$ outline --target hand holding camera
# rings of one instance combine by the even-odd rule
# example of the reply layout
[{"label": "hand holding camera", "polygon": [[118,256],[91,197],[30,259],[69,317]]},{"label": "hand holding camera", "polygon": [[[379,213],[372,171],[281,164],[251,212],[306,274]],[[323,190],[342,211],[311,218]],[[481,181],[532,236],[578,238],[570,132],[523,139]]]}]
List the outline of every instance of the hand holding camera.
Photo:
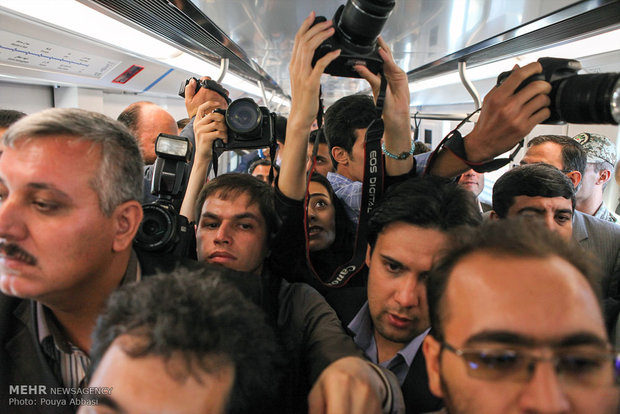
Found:
[{"label": "hand holding camera", "polygon": [[[538,60],[542,67],[542,73],[531,76],[521,83],[515,92],[519,91],[534,81],[541,80],[551,83],[552,88],[549,95],[551,102],[549,108],[552,114],[542,123],[549,124],[575,123],[586,124],[620,124],[620,73],[611,73],[578,75],[577,72],[582,68],[579,60],[545,57]],[[498,85],[502,84],[512,71],[501,73],[498,78]]]},{"label": "hand holding camera", "polygon": [[195,116],[200,105],[209,101],[217,102],[218,106],[222,108],[226,108],[230,102],[228,95],[228,91],[218,83],[207,76],[200,79],[193,77],[186,80],[180,87],[178,94],[185,99],[186,110],[190,119]]}]

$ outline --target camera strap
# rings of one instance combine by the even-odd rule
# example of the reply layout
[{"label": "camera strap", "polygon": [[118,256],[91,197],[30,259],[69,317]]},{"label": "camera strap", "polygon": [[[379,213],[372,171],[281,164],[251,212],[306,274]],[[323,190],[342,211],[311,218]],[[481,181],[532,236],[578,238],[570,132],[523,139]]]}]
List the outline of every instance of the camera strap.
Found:
[{"label": "camera strap", "polygon": [[373,209],[383,192],[384,170],[381,143],[384,131],[384,126],[382,118],[382,114],[387,84],[384,74],[380,71],[381,79],[380,91],[377,97],[376,106],[377,117],[368,127],[365,137],[364,147],[365,151],[364,174],[361,203],[353,253],[351,259],[346,263],[339,266],[328,280],[322,280],[313,268],[310,256],[308,230],[308,220],[309,182],[315,167],[318,144],[318,133],[315,139],[312,158],[313,160],[312,167],[307,177],[306,192],[304,203],[305,212],[304,217],[304,224],[306,243],[306,256],[309,267],[316,278],[325,286],[333,288],[342,287],[365,266],[365,261],[367,246],[368,220]]},{"label": "camera strap", "polygon": [[479,109],[470,114],[457,125],[440,143],[437,148],[432,154],[426,167],[425,174],[429,173],[431,167],[439,151],[442,147],[446,148],[472,169],[479,173],[494,171],[510,163],[515,157],[524,144],[524,140],[520,141],[511,153],[508,158],[497,158],[490,161],[479,163],[472,162],[467,159],[464,142],[464,139],[458,129],[476,113],[481,110]]}]

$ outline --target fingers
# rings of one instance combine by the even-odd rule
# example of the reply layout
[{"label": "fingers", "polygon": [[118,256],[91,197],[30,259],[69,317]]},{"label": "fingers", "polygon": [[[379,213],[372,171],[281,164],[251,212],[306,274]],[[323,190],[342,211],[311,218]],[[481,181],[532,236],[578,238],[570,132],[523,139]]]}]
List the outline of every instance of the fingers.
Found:
[{"label": "fingers", "polygon": [[185,87],[185,101],[191,101],[191,100],[195,94],[196,86],[196,80],[192,77]]},{"label": "fingers", "polygon": [[498,88],[498,90],[503,91],[509,95],[514,94],[515,90],[529,77],[542,72],[542,66],[537,62],[533,62],[521,68],[517,64],[510,75],[504,81]]},{"label": "fingers", "polygon": [[212,113],[215,109],[219,108],[220,106],[219,102],[215,101],[206,101],[206,102],[198,106],[198,108],[196,114],[197,119],[201,119],[208,114]]},{"label": "fingers", "polygon": [[308,414],[324,414],[326,411],[325,402],[322,389],[319,387],[313,387],[308,397]]}]

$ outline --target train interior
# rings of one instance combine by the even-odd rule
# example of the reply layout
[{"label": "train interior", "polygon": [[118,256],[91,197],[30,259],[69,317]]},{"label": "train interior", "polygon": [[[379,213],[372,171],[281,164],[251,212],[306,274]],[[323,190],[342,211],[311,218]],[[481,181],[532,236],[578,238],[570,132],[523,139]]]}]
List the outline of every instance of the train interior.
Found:
[{"label": "train interior", "polygon": [[[288,68],[295,34],[303,19],[313,10],[319,15],[330,19],[344,0],[43,0],[0,0],[0,107],[32,113],[50,107],[78,107],[103,113],[114,118],[130,103],[142,100],[151,101],[165,108],[177,119],[186,117],[183,99],[178,96],[179,86],[190,77],[207,75],[219,80],[229,90],[232,99],[250,97],[273,111],[286,116],[290,107],[290,90]],[[411,124],[417,138],[435,147],[445,135],[478,106],[481,99],[496,84],[499,73],[546,56],[578,60],[582,67],[578,74],[620,72],[620,0],[397,0],[381,32],[393,52],[397,64],[407,72],[411,90]],[[620,142],[618,125],[565,123],[560,125],[538,125],[527,138],[543,134],[560,134],[572,136],[584,131],[601,133],[616,143]],[[363,80],[323,75],[322,86],[326,106],[345,95],[370,92]],[[604,196],[609,208],[615,211],[619,194],[618,185],[609,185]],[[486,188],[480,198],[489,200],[493,183],[502,170],[487,175]],[[229,152],[221,165],[235,166],[239,153]],[[474,125],[469,121],[462,129],[466,132]]]}]

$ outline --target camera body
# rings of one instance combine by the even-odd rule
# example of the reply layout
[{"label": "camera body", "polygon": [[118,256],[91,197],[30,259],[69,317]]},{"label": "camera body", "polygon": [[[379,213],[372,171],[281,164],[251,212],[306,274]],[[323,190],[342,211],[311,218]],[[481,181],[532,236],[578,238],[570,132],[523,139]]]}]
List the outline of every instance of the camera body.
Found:
[{"label": "camera body", "polygon": [[154,165],[151,187],[151,193],[159,197],[152,203],[143,204],[144,217],[134,240],[134,245],[141,250],[172,255],[189,258],[196,258],[196,242],[193,226],[191,226],[186,217],[179,215],[175,205],[183,199],[190,171],[189,162],[191,155],[191,148],[187,138],[164,134],[159,134],[156,143],[157,158]]},{"label": "camera body", "polygon": [[[366,66],[372,73],[378,73],[382,70],[383,61],[378,52],[376,40],[395,5],[395,0],[348,0],[346,4],[339,7],[334,15],[333,20],[335,31],[333,36],[327,39],[316,49],[312,62],[313,66],[322,57],[334,50],[341,49],[341,54],[326,67],[325,73],[335,76],[355,78],[361,77],[352,67],[359,64]],[[327,20],[322,16],[317,16],[313,25]]]},{"label": "camera body", "polygon": [[178,95],[184,98],[185,96],[185,88],[193,78],[196,82],[196,86],[195,89],[194,94],[198,92],[200,88],[210,89],[218,93],[229,103],[232,102],[228,96],[228,91],[224,88],[216,81],[210,79],[206,80],[200,80],[194,77],[185,80],[181,85],[178,92]]},{"label": "camera body", "polygon": [[214,112],[223,114],[228,131],[228,142],[226,143],[219,139],[214,142],[214,149],[226,150],[243,149],[255,149],[267,147],[275,144],[276,139],[285,133],[286,125],[286,119],[274,113],[270,112],[267,107],[259,106],[250,98],[241,98],[231,102],[227,110],[219,109],[215,109]]},{"label": "camera body", "polygon": [[[590,74],[580,75],[576,74],[582,67],[578,60],[545,57],[538,60],[543,69],[542,73],[534,75],[528,78],[516,89],[515,93],[534,81],[542,80],[550,83],[552,87],[549,97],[551,101],[549,108],[552,114],[543,124],[562,124],[566,122],[584,124],[618,124],[620,120],[620,73]],[[497,85],[501,84],[513,71],[509,71],[499,74]]]}]

